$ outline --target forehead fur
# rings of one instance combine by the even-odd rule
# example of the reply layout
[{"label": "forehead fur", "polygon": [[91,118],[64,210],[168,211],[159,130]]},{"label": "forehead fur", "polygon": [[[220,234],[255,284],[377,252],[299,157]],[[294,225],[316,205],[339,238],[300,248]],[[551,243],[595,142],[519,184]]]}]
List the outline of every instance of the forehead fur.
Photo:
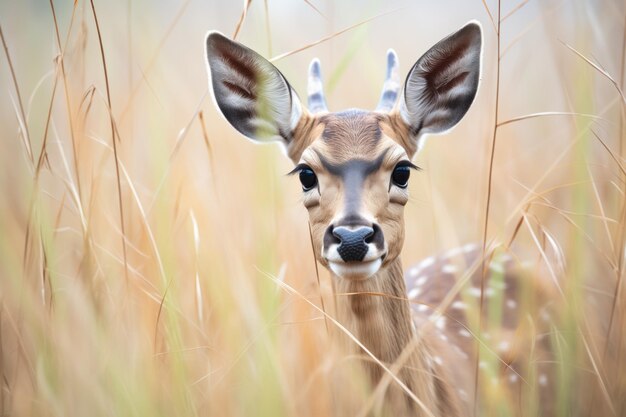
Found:
[{"label": "forehead fur", "polygon": [[336,113],[332,113],[321,117],[320,121],[324,126],[321,139],[324,143],[326,149],[331,151],[330,159],[337,161],[341,161],[361,156],[375,150],[379,143],[382,135],[380,122],[384,119],[382,114],[353,109]]},{"label": "forehead fur", "polygon": [[295,139],[289,148],[289,156],[296,164],[308,147],[325,156],[328,161],[335,163],[339,163],[354,159],[361,159],[368,160],[385,148],[395,143],[404,149],[409,158],[414,154],[416,149],[415,142],[411,140],[408,127],[402,120],[397,112],[387,113],[374,112],[354,109],[324,114],[320,116],[308,116],[302,118],[295,132]]}]

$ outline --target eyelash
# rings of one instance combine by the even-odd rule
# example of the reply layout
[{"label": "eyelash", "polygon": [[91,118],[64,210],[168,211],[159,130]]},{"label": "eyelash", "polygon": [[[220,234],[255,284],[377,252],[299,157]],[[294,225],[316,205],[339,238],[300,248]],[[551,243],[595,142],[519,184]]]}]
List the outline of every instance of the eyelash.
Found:
[{"label": "eyelash", "polygon": [[420,168],[415,165],[409,161],[399,161],[395,166],[393,170],[391,175],[389,189],[391,189],[391,186],[394,185],[399,188],[403,189],[407,189],[411,169],[419,170]]},{"label": "eyelash", "polygon": [[303,191],[306,192],[311,190],[317,187],[318,183],[317,177],[314,171],[308,165],[304,164],[299,164],[287,175],[292,175],[298,173],[300,182],[301,182]]},{"label": "eyelash", "polygon": [[[404,190],[408,185],[408,181],[410,177],[410,169],[419,170],[421,169],[411,162],[405,160],[397,163],[393,169],[389,186],[394,185]],[[299,179],[305,192],[309,191],[317,187],[318,183],[317,176],[311,167],[303,163],[299,164],[291,171],[286,175],[292,175],[299,174]]]}]

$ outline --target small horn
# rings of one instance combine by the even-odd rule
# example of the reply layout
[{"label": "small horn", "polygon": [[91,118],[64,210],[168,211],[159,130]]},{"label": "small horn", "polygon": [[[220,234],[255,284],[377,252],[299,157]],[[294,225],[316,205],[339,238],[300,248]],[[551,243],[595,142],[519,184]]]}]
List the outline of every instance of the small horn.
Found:
[{"label": "small horn", "polygon": [[314,58],[309,66],[308,79],[308,86],[307,90],[308,96],[308,108],[313,113],[324,112],[328,112],[328,110],[324,95],[321,74],[321,68],[319,59]]},{"label": "small horn", "polygon": [[387,53],[387,67],[385,80],[379,102],[376,108],[376,111],[387,112],[393,109],[397,99],[400,86],[398,71],[398,59],[397,55],[393,49],[389,49]]}]

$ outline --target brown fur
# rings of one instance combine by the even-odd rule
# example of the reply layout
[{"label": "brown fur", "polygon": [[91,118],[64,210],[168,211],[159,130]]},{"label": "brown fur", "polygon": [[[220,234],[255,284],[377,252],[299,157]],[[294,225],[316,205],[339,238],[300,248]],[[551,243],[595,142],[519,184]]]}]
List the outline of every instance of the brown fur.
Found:
[{"label": "brown fur", "polygon": [[[398,376],[424,405],[420,406],[405,394],[400,387],[393,383],[388,387],[384,409],[392,416],[426,416],[430,412],[437,416],[460,416],[460,411],[450,388],[450,383],[443,368],[434,366],[429,354],[434,347],[429,345],[430,338],[426,330],[416,335],[413,331],[411,313],[406,297],[406,289],[403,279],[396,279],[403,276],[400,258],[396,258],[394,262],[370,279],[361,281],[337,280],[336,289],[338,320],[376,357],[390,368],[402,361]],[[366,359],[363,364],[373,384],[378,384],[385,375],[385,371],[376,364]],[[342,333],[337,330],[336,338],[341,341],[344,350],[349,353],[365,355],[363,351]]]},{"label": "brown fur", "polygon": [[[321,86],[319,62],[313,61],[310,76],[314,83],[311,91],[323,112],[313,114],[293,104],[295,97],[279,71],[254,52],[215,33],[206,38],[209,61],[218,54],[214,82],[220,107],[229,121],[252,140],[278,140],[287,146],[287,153],[294,163],[309,166],[317,178],[303,193],[304,206],[308,209],[315,255],[318,261],[339,275],[333,276],[338,320],[363,346],[338,331],[336,336],[345,353],[351,356],[368,352],[385,366],[364,358],[361,367],[376,395],[383,399],[382,406],[372,409],[387,415],[452,417],[471,414],[474,409],[474,370],[487,339],[474,309],[465,309],[466,294],[455,293],[457,281],[450,257],[428,259],[410,283],[408,296],[415,301],[438,307],[438,311],[417,309],[412,316],[399,256],[404,242],[404,206],[408,200],[408,192],[392,173],[399,162],[407,165],[421,145],[418,141],[422,133],[439,133],[452,127],[461,119],[473,101],[478,86],[482,38],[480,26],[472,22],[431,48],[418,62],[407,79],[403,97],[389,113],[354,110],[326,114]],[[502,354],[496,358],[494,368],[484,374],[497,383],[502,375],[513,385],[502,392],[504,397],[514,399],[511,393],[523,367],[532,362],[550,363],[549,357],[538,356],[549,349],[545,342],[515,337],[520,331],[533,337],[541,330],[531,313],[521,321],[517,315],[499,308],[493,338],[498,340]],[[492,276],[504,275],[508,283],[499,282],[503,299],[511,306],[520,288],[505,268]],[[472,297],[490,297],[479,288],[492,277],[477,273],[469,283]],[[538,368],[541,400],[554,394],[547,385],[551,371]],[[497,415],[498,403],[479,405],[478,409]],[[388,56],[389,75],[398,62],[392,51]],[[481,353],[477,351],[470,328],[474,329],[481,342]],[[273,100],[272,114],[257,112]],[[544,300],[524,294],[542,308]],[[305,166],[305,184],[314,179]],[[268,97],[258,97],[257,91],[269,91]],[[401,380],[401,384],[390,377],[388,369]],[[300,120],[295,128],[291,125],[297,116]],[[519,311],[537,312],[526,306]],[[545,417],[550,414],[549,408],[542,408]],[[405,171],[399,170],[401,182]],[[523,329],[528,322],[533,329]]]},{"label": "brown fur", "polygon": [[[430,352],[442,348],[430,343],[428,326],[414,334],[410,307],[406,297],[406,289],[399,255],[405,239],[403,209],[409,197],[397,189],[395,195],[390,195],[389,179],[397,161],[412,157],[417,147],[411,140],[409,130],[399,116],[363,111],[349,111],[338,114],[333,113],[320,116],[308,114],[301,121],[294,132],[294,140],[289,149],[289,156],[295,163],[306,162],[317,175],[321,191],[303,202],[309,211],[316,257],[321,264],[328,266],[322,255],[322,243],[325,230],[340,214],[344,205],[344,191],[341,179],[325,171],[320,155],[336,164],[353,160],[371,160],[384,153],[383,161],[380,168],[366,178],[362,191],[360,214],[377,222],[383,231],[388,247],[388,253],[379,272],[367,280],[355,281],[334,277],[339,321],[377,358],[390,367],[397,365],[396,361],[402,361],[398,376],[423,404],[419,405],[409,398],[396,383],[391,382],[386,391],[383,409],[393,416],[425,416],[431,413],[437,416],[461,416],[461,410],[450,380],[444,368],[433,365]],[[385,370],[365,359],[362,364],[374,387],[385,378]],[[336,337],[347,354],[364,354],[353,342],[338,331]]]},{"label": "brown fur", "polygon": [[296,163],[297,163],[305,149],[316,139],[320,136],[323,128],[323,126],[316,117],[305,111],[299,121],[292,134],[293,140],[289,143],[287,152],[290,159]]},{"label": "brown fur", "polygon": [[320,121],[324,124],[324,131],[322,137],[323,141],[327,144],[331,153],[326,156],[336,161],[344,161],[349,159],[362,157],[365,155],[373,155],[372,152],[376,149],[381,136],[380,120],[383,116],[376,113],[357,110],[349,110],[339,113],[333,113],[322,116]]},{"label": "brown fur", "polygon": [[[396,416],[466,416],[473,411],[474,370],[476,354],[474,339],[459,337],[459,330],[472,326],[465,312],[443,307],[448,328],[437,329],[430,318],[433,311],[411,313],[400,257],[405,235],[403,210],[408,198],[406,192],[389,186],[391,173],[397,162],[411,158],[417,148],[408,128],[397,113],[385,114],[350,110],[340,114],[308,115],[298,128],[289,154],[295,163],[303,162],[310,166],[318,177],[319,192],[306,193],[304,202],[309,214],[316,257],[321,264],[329,267],[322,253],[324,234],[329,225],[340,217],[344,208],[345,186],[341,177],[327,170],[329,162],[340,164],[355,160],[372,161],[384,154],[379,169],[365,178],[360,195],[359,215],[377,223],[383,231],[388,251],[380,270],[373,276],[362,281],[333,277],[338,319],[371,353],[392,370],[423,404],[418,404],[390,379],[385,370],[364,356],[363,368],[374,388],[381,384],[386,385],[383,406],[384,413]],[[548,359],[546,345],[520,335],[534,334],[518,316],[504,309],[500,330],[493,336],[495,340],[511,340],[511,348],[501,353],[503,381],[507,381],[512,373],[525,374],[524,365],[531,357]],[[457,283],[455,275],[442,272],[442,265],[459,263],[445,256],[420,273],[429,279],[423,286],[420,302],[438,307]],[[509,260],[503,267],[507,282],[506,299],[513,299],[520,292],[519,273],[512,272]],[[337,329],[335,336],[344,352],[349,355],[364,355],[363,350]],[[466,270],[471,261],[480,257],[480,251],[467,253],[458,270]],[[546,331],[535,308],[535,334]],[[480,273],[477,269],[469,285],[480,287]],[[523,394],[518,385],[512,384],[511,399]],[[541,391],[541,399],[551,396],[551,391],[546,388]],[[538,372],[551,376],[551,370],[542,368]],[[542,308],[545,300],[532,297]],[[539,293],[550,294],[544,287]],[[417,326],[417,333],[413,329],[413,319]],[[546,417],[552,411],[545,407]],[[462,301],[460,294],[453,300]]]},{"label": "brown fur", "polygon": [[395,138],[396,141],[405,149],[406,153],[412,157],[417,151],[417,144],[412,135],[410,127],[403,121],[398,111],[394,111],[387,116],[381,126],[384,132],[388,135]]}]

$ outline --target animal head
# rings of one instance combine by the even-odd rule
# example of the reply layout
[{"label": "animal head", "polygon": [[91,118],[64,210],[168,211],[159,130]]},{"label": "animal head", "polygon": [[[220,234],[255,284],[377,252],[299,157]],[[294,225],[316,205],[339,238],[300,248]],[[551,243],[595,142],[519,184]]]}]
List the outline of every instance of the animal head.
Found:
[{"label": "animal head", "polygon": [[210,82],[219,109],[234,128],[254,142],[280,142],[295,165],[292,173],[299,175],[304,206],[308,209],[317,260],[338,276],[347,279],[368,279],[399,256],[404,240],[403,209],[408,200],[407,186],[411,170],[417,167],[410,161],[423,144],[425,135],[441,133],[454,127],[467,112],[476,94],[480,76],[482,33],[479,23],[472,22],[440,41],[419,58],[401,85],[398,76],[398,60],[394,51],[388,51],[386,77],[378,106],[374,111],[352,109],[338,112],[328,112],[323,92],[320,64],[317,58],[310,64],[308,86],[308,107],[304,106],[286,79],[275,66],[252,50],[216,32],[210,32],[205,40]]}]

